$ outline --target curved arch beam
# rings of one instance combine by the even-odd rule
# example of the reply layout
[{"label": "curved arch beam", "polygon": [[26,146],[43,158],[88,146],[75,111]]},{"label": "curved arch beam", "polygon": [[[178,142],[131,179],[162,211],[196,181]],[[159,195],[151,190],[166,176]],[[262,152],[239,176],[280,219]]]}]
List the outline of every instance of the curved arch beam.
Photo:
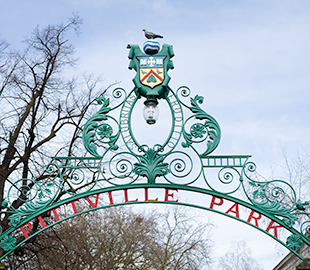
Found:
[{"label": "curved arch beam", "polygon": [[[305,244],[310,245],[309,239],[297,231],[297,230],[286,225],[284,221],[271,214],[264,212],[258,207],[235,197],[215,191],[196,187],[173,184],[136,184],[134,185],[114,186],[90,191],[74,196],[68,198],[50,205],[44,209],[40,210],[36,214],[24,219],[17,228],[12,227],[3,234],[2,239],[13,237],[11,234],[16,231],[21,231],[24,235],[25,239],[19,243],[12,245],[0,259],[1,260],[21,245],[39,233],[63,221],[88,212],[115,206],[134,204],[157,203],[175,204],[197,208],[214,212],[244,223],[266,234],[287,248],[301,259],[305,259],[280,238],[278,231],[283,229],[295,235],[299,235]],[[200,195],[205,197],[204,204],[191,203],[185,202],[176,198],[180,192],[193,193],[196,197]],[[59,217],[56,210],[63,206],[72,207],[73,214],[62,218]],[[84,198],[91,207],[78,213],[75,203],[79,200]],[[34,218],[38,218],[42,228],[32,235],[27,235],[33,226],[31,222]],[[41,216],[45,213],[50,213],[54,216],[56,221],[52,224],[46,225]],[[264,228],[259,226],[259,221],[263,216],[271,221]],[[242,216],[240,209],[245,208],[252,210],[249,215]],[[114,192],[120,192],[124,195],[121,197],[121,201],[116,201],[114,197]],[[151,189],[156,189],[156,193],[150,194]],[[106,196],[107,201],[104,202],[103,198],[98,196]],[[151,196],[160,196],[155,199]],[[127,191],[132,190],[130,195]]]}]

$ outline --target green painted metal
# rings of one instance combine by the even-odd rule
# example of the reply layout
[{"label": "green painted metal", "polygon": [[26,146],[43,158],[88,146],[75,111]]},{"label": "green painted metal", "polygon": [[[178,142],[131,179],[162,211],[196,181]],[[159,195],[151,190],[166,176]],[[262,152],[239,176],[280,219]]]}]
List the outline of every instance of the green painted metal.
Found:
[{"label": "green painted metal", "polygon": [[190,191],[199,194],[210,195],[237,203],[255,211],[258,213],[262,213],[282,226],[293,233],[289,238],[296,238],[296,241],[294,241],[286,243],[271,235],[261,228],[257,227],[253,224],[246,222],[241,219],[223,212],[216,209],[212,209],[208,207],[187,202],[173,201],[153,201],[155,200],[147,201],[144,200],[140,201],[130,201],[110,204],[106,203],[97,207],[85,209],[82,211],[65,217],[48,225],[17,244],[10,235],[16,228],[13,227],[4,233],[3,244],[7,251],[3,258],[15,249],[39,233],[69,218],[92,211],[111,207],[123,205],[155,203],[175,204],[193,207],[214,212],[245,223],[266,234],[284,246],[288,247],[294,254],[303,259],[296,251],[293,245],[301,241],[309,242],[309,239],[305,236],[297,237],[299,232],[287,225],[279,218],[270,213],[265,212],[258,206],[232,196],[208,189],[191,186],[172,184],[162,184],[158,183],[150,186],[147,182],[142,184],[112,186],[95,190],[92,190],[86,193],[81,193],[67,198],[50,205],[37,211],[35,215],[27,217],[19,224],[19,228],[37,217],[45,213],[58,208],[63,205],[67,205],[84,197],[88,197],[103,193],[108,193],[114,191],[143,189],[155,189],[162,188],[172,190],[177,190]]},{"label": "green painted metal", "polygon": [[[171,59],[174,55],[171,45],[164,44],[161,51],[151,56],[142,52],[138,45],[128,45],[130,62],[129,67],[137,72],[134,80],[134,89],[127,94],[123,88],[116,88],[112,93],[113,103],[105,96],[98,97],[97,102],[100,108],[87,122],[83,129],[83,142],[88,155],[84,157],[53,157],[50,164],[46,166],[47,179],[36,181],[29,179],[20,179],[14,182],[8,190],[6,198],[1,204],[1,213],[9,214],[11,227],[0,234],[0,247],[7,252],[4,257],[27,240],[18,243],[13,234],[20,227],[40,215],[56,207],[87,196],[104,192],[141,188],[165,188],[185,190],[216,196],[245,206],[271,219],[291,233],[285,241],[272,237],[300,257],[296,251],[303,243],[310,245],[307,235],[310,231],[310,225],[308,207],[309,202],[300,202],[292,186],[282,180],[260,181],[256,179],[256,165],[251,161],[249,155],[238,156],[234,155],[210,155],[220,144],[221,132],[218,121],[200,107],[204,100],[200,95],[191,96],[190,88],[183,86],[174,91],[169,86],[168,71],[174,67]],[[171,117],[170,131],[161,144],[156,140],[152,146],[141,143],[135,133],[132,123],[134,120],[133,111],[141,99],[165,102],[170,111]],[[15,210],[12,202],[18,197],[24,204]],[[206,207],[184,202],[164,202],[181,204],[206,209]],[[158,63],[158,70],[151,67],[144,67],[145,63]],[[224,213],[220,213],[232,218],[239,219]],[[241,193],[244,199],[237,198]],[[207,210],[217,212],[216,210],[208,208]],[[146,71],[148,77],[143,77]]]}]

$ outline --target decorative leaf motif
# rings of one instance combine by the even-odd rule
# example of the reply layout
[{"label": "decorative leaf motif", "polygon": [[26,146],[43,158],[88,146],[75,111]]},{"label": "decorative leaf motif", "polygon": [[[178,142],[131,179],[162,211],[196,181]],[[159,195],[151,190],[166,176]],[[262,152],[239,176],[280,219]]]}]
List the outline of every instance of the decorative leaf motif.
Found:
[{"label": "decorative leaf motif", "polygon": [[110,140],[107,142],[106,143],[110,146],[112,150],[117,150],[118,148],[119,147],[115,144],[119,137],[119,133],[112,135],[113,134],[113,130],[111,126],[107,124],[103,124],[103,125],[98,126],[98,130],[99,130],[98,134],[100,137],[100,139],[102,139],[106,138]]},{"label": "decorative leaf motif", "polygon": [[38,195],[39,199],[42,199],[44,195],[43,192],[44,191],[40,191]]},{"label": "decorative leaf motif", "polygon": [[168,163],[163,163],[164,157],[164,156],[158,154],[158,152],[153,149],[147,149],[149,150],[145,151],[145,155],[139,156],[138,158],[140,159],[140,163],[136,163],[135,162],[133,171],[138,175],[145,176],[148,178],[148,183],[155,183],[155,179],[156,177],[165,175],[169,173]]},{"label": "decorative leaf motif", "polygon": [[46,201],[38,201],[34,203],[31,201],[27,201],[23,206],[16,210],[16,213],[15,213],[8,218],[10,221],[12,225],[12,226],[17,227],[24,217],[29,216],[37,212],[48,205],[52,200],[48,200]]},{"label": "decorative leaf motif", "polygon": [[254,187],[257,187],[257,184],[255,182],[249,181],[249,184]]},{"label": "decorative leaf motif", "polygon": [[274,215],[283,217],[283,220],[286,225],[290,227],[292,227],[297,219],[297,217],[292,214],[290,210],[282,206],[281,205],[279,202],[267,202],[269,201],[257,202],[253,201],[253,204],[257,205],[257,206],[266,211],[266,212]]},{"label": "decorative leaf motif", "polygon": [[[83,137],[84,146],[89,153],[96,157],[101,157],[97,151],[97,147],[95,141],[95,137],[97,128],[99,127],[98,122],[105,120],[107,120],[107,118],[106,114],[111,110],[108,106],[109,106],[109,99],[107,99],[103,96],[100,97],[96,99],[99,105],[103,104],[99,111],[88,120],[84,126],[82,135]],[[112,149],[117,151],[118,147],[115,143],[119,137],[119,133],[113,136],[110,132],[109,135],[109,141],[108,143],[111,148]],[[107,137],[107,132],[105,129],[104,134],[104,136]],[[107,128],[107,126],[104,127]],[[99,131],[102,132],[102,130]]]},{"label": "decorative leaf motif", "polygon": [[2,248],[6,251],[7,251],[11,250],[15,248],[17,242],[16,238],[12,237],[14,236],[9,235],[5,235],[1,241],[1,245],[0,243],[1,248]]},{"label": "decorative leaf motif", "polygon": [[302,246],[303,242],[300,236],[295,234],[293,234],[288,237],[286,241],[286,245],[291,249],[296,250],[300,248]]},{"label": "decorative leaf motif", "polygon": [[296,210],[305,211],[306,210],[305,206],[309,205],[310,202],[308,201],[307,201],[303,203],[299,200],[296,204]]},{"label": "decorative leaf motif", "polygon": [[254,198],[258,196],[259,190],[255,190],[253,193],[253,196]]},{"label": "decorative leaf motif", "polygon": [[185,142],[182,142],[182,146],[185,148],[191,147],[189,146],[193,143],[192,142],[191,138],[192,140],[192,135],[184,131],[183,134],[183,136],[185,140]]},{"label": "decorative leaf motif", "polygon": [[191,135],[195,138],[202,138],[207,132],[207,131],[205,126],[199,123],[195,123],[191,128]]},{"label": "decorative leaf motif", "polygon": [[194,98],[190,98],[192,107],[190,108],[193,113],[195,113],[196,118],[199,119],[205,119],[205,116],[208,115],[205,111],[202,110],[198,104],[198,103],[202,104],[204,99],[202,96],[198,96],[197,94]]},{"label": "decorative leaf motif", "polygon": [[[183,147],[187,147],[191,146],[193,142],[192,139],[193,135],[195,138],[200,137],[205,133],[208,135],[207,148],[200,156],[202,157],[207,155],[214,151],[218,145],[220,141],[221,134],[219,125],[215,119],[203,110],[202,110],[198,104],[203,104],[203,97],[197,95],[193,98],[190,98],[191,104],[190,110],[194,113],[195,118],[201,120],[205,120],[204,125],[198,126],[193,125],[191,130],[191,134],[187,133],[184,129],[183,136],[185,140],[182,144]],[[205,127],[202,131],[201,126]],[[197,128],[199,127],[199,133]]]},{"label": "decorative leaf motif", "polygon": [[113,133],[113,130],[111,126],[107,124],[104,124],[98,127],[99,132],[98,133],[101,139],[106,138],[110,138]]}]

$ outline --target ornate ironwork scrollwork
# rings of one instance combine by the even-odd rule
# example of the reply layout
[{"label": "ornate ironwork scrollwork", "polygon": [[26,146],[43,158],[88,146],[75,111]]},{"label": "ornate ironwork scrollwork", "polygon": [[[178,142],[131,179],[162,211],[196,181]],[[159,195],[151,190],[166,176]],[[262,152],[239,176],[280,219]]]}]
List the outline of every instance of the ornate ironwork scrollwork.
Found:
[{"label": "ornate ironwork scrollwork", "polygon": [[[134,90],[127,95],[123,89],[119,88],[115,89],[112,95],[118,102],[116,106],[111,106],[110,99],[102,96],[98,98],[97,102],[101,107],[86,123],[83,130],[83,140],[85,148],[90,156],[84,157],[54,157],[52,161],[46,168],[46,177],[38,182],[31,179],[19,179],[10,187],[5,201],[1,202],[1,211],[10,214],[9,220],[13,227],[18,227],[24,218],[31,216],[51,204],[62,194],[72,196],[78,193],[85,193],[93,189],[100,189],[102,185],[117,186],[139,183],[143,182],[154,185],[159,181],[176,185],[192,186],[200,179],[204,180],[207,189],[229,195],[242,190],[250,203],[264,214],[279,218],[288,229],[293,228],[300,223],[300,234],[296,233],[289,236],[286,241],[286,246],[292,250],[297,250],[310,232],[310,223],[307,219],[301,223],[299,217],[306,217],[310,215],[307,211],[309,202],[297,201],[297,196],[292,186],[282,180],[260,181],[255,178],[256,170],[256,164],[248,160],[251,156],[214,156],[210,155],[217,147],[221,137],[219,123],[199,106],[203,103],[203,97],[197,95],[192,98],[189,87],[181,87],[175,92],[168,87],[166,100],[171,112],[172,123],[170,132],[160,145],[156,141],[152,147],[141,143],[134,135],[131,124],[132,110],[140,97]],[[7,251],[14,249],[17,240],[10,234],[0,234],[0,247]],[[12,205],[15,199],[19,199],[24,204],[16,210]],[[112,115],[119,110],[119,118]],[[208,175],[214,172],[215,177]]]}]

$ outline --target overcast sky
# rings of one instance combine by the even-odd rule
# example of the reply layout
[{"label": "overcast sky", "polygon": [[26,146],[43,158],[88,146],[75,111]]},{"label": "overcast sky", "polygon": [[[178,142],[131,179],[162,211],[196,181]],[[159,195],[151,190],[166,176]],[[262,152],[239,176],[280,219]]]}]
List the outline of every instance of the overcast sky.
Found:
[{"label": "overcast sky", "polygon": [[[49,24],[64,22],[76,11],[84,21],[80,36],[71,38],[76,48],[76,56],[80,57],[78,72],[86,71],[103,74],[105,86],[120,80],[122,87],[129,91],[133,88],[134,71],[128,70],[127,44],[143,44],[145,40],[142,30],[144,28],[165,36],[160,42],[174,45],[175,56],[173,60],[175,68],[169,72],[171,79],[170,86],[175,89],[183,84],[191,88],[193,94],[199,94],[205,96],[204,109],[220,122],[222,133],[221,143],[214,154],[250,154],[258,167],[258,171],[268,178],[273,170],[280,174],[283,163],[282,150],[283,148],[291,159],[299,153],[310,153],[310,112],[309,108],[310,96],[310,0],[243,0],[239,1],[229,0],[174,1],[162,0],[155,1],[139,0],[80,0],[54,1],[32,0],[25,1],[9,0],[0,0],[0,39],[5,39],[14,48],[23,48],[22,40],[38,25],[43,27]],[[247,237],[238,222],[236,226],[235,238],[248,240],[253,251],[253,256],[263,264],[266,270],[271,269],[282,258],[272,252],[272,241],[252,240]],[[219,246],[217,254],[221,255],[222,245],[229,245],[231,240],[213,240]],[[223,228],[218,223],[220,234],[224,235]]]}]

